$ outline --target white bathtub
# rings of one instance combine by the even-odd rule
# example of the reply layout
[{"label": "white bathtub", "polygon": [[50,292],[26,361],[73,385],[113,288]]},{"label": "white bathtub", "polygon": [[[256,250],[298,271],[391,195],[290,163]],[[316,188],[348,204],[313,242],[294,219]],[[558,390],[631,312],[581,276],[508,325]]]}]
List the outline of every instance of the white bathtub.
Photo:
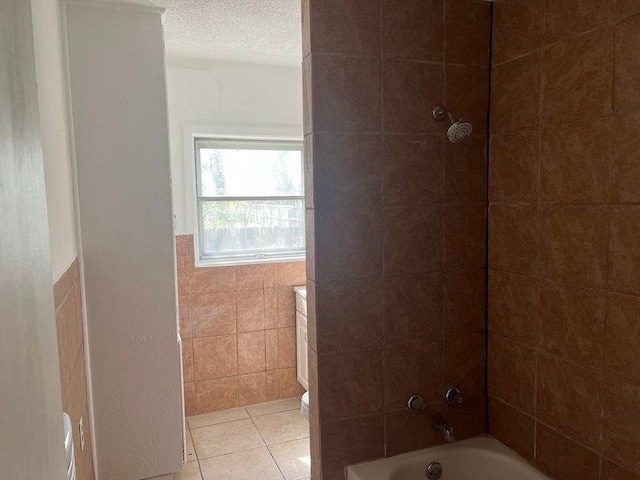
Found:
[{"label": "white bathtub", "polygon": [[549,479],[510,450],[491,437],[479,437],[455,443],[429,448],[384,459],[347,467],[347,480],[427,480],[426,472],[428,465],[435,461],[442,465],[441,480],[538,480]]}]

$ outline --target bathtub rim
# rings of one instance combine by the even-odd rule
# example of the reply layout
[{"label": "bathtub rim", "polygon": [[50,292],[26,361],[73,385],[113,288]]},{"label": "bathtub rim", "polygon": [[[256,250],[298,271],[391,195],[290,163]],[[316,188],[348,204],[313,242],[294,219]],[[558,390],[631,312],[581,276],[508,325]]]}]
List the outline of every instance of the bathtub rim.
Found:
[{"label": "bathtub rim", "polygon": [[[532,468],[540,474],[542,480],[553,480],[541,471],[531,462],[527,460],[500,442],[489,434],[486,434],[451,443],[446,443],[432,446],[413,451],[402,453],[397,455],[360,462],[345,467],[345,476],[346,480],[358,480],[353,477],[362,466],[375,464],[386,463],[393,459],[393,464],[401,464],[404,459],[408,460],[422,455],[427,451],[431,454],[436,453],[454,448],[466,448],[476,450],[483,450],[499,454],[506,455],[507,457],[514,458]],[[352,472],[355,467],[356,472]]]}]

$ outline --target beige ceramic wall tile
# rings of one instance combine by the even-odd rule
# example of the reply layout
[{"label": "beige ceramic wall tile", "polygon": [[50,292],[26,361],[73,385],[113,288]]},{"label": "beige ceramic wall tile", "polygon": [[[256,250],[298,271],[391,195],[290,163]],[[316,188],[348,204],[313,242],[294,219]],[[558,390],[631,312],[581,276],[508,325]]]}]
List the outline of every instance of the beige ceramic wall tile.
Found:
[{"label": "beige ceramic wall tile", "polygon": [[[246,405],[301,395],[303,391],[296,378],[295,357],[295,344],[290,342],[295,324],[295,298],[292,285],[304,285],[306,280],[305,262],[200,268],[194,268],[193,235],[176,236],[180,306],[181,335],[185,344],[185,402],[188,415],[209,413]],[[69,383],[68,368],[62,369],[64,385]],[[284,348],[279,350],[279,336]]]}]

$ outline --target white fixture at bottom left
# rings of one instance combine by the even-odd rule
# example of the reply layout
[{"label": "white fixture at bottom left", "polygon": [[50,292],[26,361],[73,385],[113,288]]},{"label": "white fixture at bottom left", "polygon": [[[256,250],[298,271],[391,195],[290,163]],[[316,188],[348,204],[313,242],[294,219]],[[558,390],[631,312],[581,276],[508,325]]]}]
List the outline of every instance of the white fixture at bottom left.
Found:
[{"label": "white fixture at bottom left", "polygon": [[[306,286],[300,286],[294,288],[296,296],[296,336],[297,364],[297,378],[300,384],[308,391],[308,344],[307,311],[307,291]],[[301,399],[301,413],[308,421],[309,417],[309,392],[306,390]]]},{"label": "white fixture at bottom left", "polygon": [[71,420],[67,413],[63,413],[64,437],[64,444],[66,457],[67,475],[67,480],[76,480],[76,473],[75,456],[73,438],[73,428]]}]

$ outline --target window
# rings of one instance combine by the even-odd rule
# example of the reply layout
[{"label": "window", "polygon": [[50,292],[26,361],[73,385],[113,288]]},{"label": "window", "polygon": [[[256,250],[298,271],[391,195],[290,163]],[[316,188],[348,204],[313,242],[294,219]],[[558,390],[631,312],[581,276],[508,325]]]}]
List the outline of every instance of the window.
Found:
[{"label": "window", "polygon": [[304,174],[302,144],[297,142],[248,141],[195,139],[199,264],[237,264],[299,259],[304,258],[305,252],[304,213]]}]

